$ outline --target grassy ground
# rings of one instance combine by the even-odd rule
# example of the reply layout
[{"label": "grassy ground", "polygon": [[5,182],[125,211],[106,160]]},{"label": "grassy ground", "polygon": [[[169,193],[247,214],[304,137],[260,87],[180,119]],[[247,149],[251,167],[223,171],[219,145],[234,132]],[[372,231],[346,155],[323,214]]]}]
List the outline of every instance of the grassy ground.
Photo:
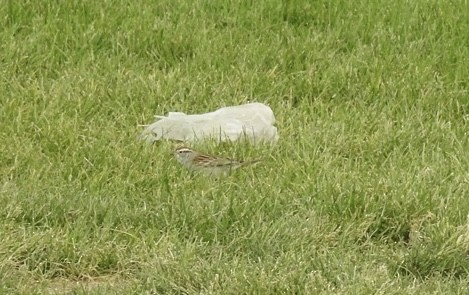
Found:
[{"label": "grassy ground", "polygon": [[[469,95],[469,7],[464,1],[306,1],[184,1],[180,0],[144,1],[3,1],[0,7],[0,195],[0,293],[75,294],[369,294],[467,294],[469,290]],[[255,100],[271,106],[277,118],[281,141],[274,147],[220,146],[207,145],[199,147],[227,155],[268,159],[263,165],[246,169],[221,181],[189,176],[169,155],[171,144],[146,145],[136,139],[140,131],[137,125],[153,122],[153,115],[174,111],[195,113]]]}]

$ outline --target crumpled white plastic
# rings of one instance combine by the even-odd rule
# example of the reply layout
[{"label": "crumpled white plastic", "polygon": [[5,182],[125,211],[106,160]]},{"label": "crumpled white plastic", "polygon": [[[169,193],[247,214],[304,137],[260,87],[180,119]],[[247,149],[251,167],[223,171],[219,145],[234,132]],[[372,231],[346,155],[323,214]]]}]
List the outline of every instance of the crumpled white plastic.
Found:
[{"label": "crumpled white plastic", "polygon": [[241,139],[246,139],[253,143],[269,142],[274,143],[278,141],[278,137],[277,129],[274,125],[275,119],[273,112],[270,107],[262,103],[250,103],[237,106],[224,107],[210,113],[188,115],[180,112],[169,112],[167,116],[155,116],[158,120],[151,125],[147,125],[141,135],[142,139],[150,143],[164,139],[191,142],[206,139],[211,139],[221,141],[235,141]]}]

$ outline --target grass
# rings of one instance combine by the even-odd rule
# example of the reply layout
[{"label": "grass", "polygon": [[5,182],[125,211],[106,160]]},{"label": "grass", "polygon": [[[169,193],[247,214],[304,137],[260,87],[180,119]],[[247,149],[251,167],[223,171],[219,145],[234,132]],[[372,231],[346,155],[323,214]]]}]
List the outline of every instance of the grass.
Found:
[{"label": "grass", "polygon": [[[250,3],[239,1],[58,1],[4,1],[0,8],[0,150],[0,267],[1,293],[35,294],[292,294],[466,294],[469,289],[469,201],[469,90],[469,9],[465,1],[262,1]],[[175,111],[198,113],[249,101],[264,102],[273,108],[281,138],[275,147],[261,146],[200,144],[199,148],[233,156],[266,158],[265,164],[240,171],[221,181],[189,176],[168,154],[172,147],[169,143],[147,145],[137,140],[140,124],[151,123],[154,115]]]}]

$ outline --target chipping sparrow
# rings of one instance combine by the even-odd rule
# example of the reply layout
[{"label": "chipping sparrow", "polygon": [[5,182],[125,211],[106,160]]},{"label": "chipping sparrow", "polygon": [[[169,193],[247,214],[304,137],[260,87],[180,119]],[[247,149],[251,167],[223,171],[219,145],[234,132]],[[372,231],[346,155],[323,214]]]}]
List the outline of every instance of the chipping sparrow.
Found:
[{"label": "chipping sparrow", "polygon": [[178,162],[179,162],[187,168],[192,171],[197,171],[207,175],[215,176],[216,177],[229,175],[231,171],[243,166],[256,163],[261,160],[257,160],[243,161],[226,158],[210,155],[202,154],[187,147],[183,146],[176,148],[175,155]]}]

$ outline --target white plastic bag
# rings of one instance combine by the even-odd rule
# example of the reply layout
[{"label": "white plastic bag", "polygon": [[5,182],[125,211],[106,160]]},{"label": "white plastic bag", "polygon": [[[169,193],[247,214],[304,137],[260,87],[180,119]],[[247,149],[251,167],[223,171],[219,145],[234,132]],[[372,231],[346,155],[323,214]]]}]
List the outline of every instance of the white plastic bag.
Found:
[{"label": "white plastic bag", "polygon": [[147,126],[142,133],[142,139],[150,143],[159,140],[166,139],[191,142],[208,138],[220,141],[234,141],[245,138],[253,143],[268,142],[275,143],[278,139],[277,129],[274,125],[275,119],[273,112],[267,105],[260,103],[251,103],[238,106],[223,107],[211,113],[189,115],[179,112],[170,112],[167,117],[163,116],[155,116],[158,120],[152,124]]}]

